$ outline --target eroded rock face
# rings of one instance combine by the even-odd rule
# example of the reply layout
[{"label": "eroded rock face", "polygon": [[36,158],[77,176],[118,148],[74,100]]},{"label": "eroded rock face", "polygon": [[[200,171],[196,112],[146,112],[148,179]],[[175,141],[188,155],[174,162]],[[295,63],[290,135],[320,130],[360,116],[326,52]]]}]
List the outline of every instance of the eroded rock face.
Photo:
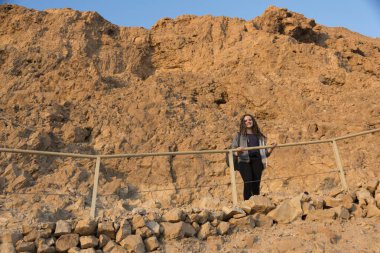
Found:
[{"label": "eroded rock face", "polygon": [[[270,139],[282,143],[326,138],[379,127],[379,41],[339,28],[326,28],[299,14],[283,9],[272,7],[259,17],[249,21],[235,18],[185,15],[174,19],[161,19],[151,29],[119,27],[108,22],[96,13],[75,11],[71,9],[38,11],[10,5],[0,5],[0,84],[0,141],[5,147],[77,153],[101,154],[220,149],[228,147],[238,128],[238,120],[243,112],[250,112],[255,115],[262,130]],[[158,157],[102,160],[99,187],[101,206],[97,211],[100,217],[114,219],[122,217],[135,208],[165,208],[184,205],[203,199],[199,206],[220,207],[231,203],[229,176],[222,154],[221,155]],[[6,194],[14,192],[28,194],[0,198],[0,205],[6,211],[1,214],[1,228],[9,226],[9,222],[36,219],[40,221],[54,221],[88,215],[95,163],[87,160],[51,157],[27,156],[0,153],[0,192]],[[329,171],[336,166],[329,147],[309,146],[289,149],[277,149],[270,159],[270,165],[264,172],[263,194],[282,193],[286,196],[305,191],[322,194],[339,185],[339,181],[329,174],[304,177],[302,183],[291,176]],[[368,203],[379,206],[379,191],[374,189],[378,183],[376,176],[377,152],[365,152],[368,146],[376,150],[377,137],[374,133],[365,140],[355,139],[355,146],[342,146],[342,157],[352,170],[347,171],[347,180],[350,186],[373,179],[363,190],[363,194],[377,192],[371,199],[359,194],[360,210],[365,210]],[[107,223],[97,228],[100,233],[114,240],[119,229]],[[213,221],[198,213],[192,222],[202,220],[201,225]],[[251,206],[242,206],[240,213],[253,212]],[[168,219],[177,222],[183,219],[174,215]],[[289,178],[289,180],[268,180],[274,178]],[[324,203],[320,202],[315,208],[321,209]],[[376,209],[372,208],[370,214],[376,216]],[[129,234],[127,229],[120,239]],[[155,225],[155,235],[160,231]],[[152,190],[152,195],[144,194]],[[46,197],[45,192],[53,194]]]}]

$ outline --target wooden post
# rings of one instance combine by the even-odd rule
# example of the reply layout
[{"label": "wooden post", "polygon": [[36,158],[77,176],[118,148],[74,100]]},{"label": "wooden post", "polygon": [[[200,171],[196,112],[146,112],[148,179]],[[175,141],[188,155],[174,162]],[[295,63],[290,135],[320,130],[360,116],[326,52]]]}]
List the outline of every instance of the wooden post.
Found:
[{"label": "wooden post", "polygon": [[348,192],[349,190],[346,180],[345,176],[345,172],[344,172],[341,160],[339,153],[338,147],[336,141],[334,140],[333,139],[332,144],[334,153],[337,166],[338,170],[339,168],[340,173],[339,173],[342,186],[345,191]]},{"label": "wooden post", "polygon": [[236,206],[237,206],[237,194],[236,183],[235,172],[233,158],[233,152],[231,151],[229,151],[229,161],[230,173],[231,179],[232,195],[233,205]]},{"label": "wooden post", "polygon": [[90,213],[90,217],[93,218],[95,218],[95,213],[97,197],[97,192],[99,177],[100,162],[100,158],[99,155],[96,159],[96,164],[94,177],[94,181],[92,197]]}]

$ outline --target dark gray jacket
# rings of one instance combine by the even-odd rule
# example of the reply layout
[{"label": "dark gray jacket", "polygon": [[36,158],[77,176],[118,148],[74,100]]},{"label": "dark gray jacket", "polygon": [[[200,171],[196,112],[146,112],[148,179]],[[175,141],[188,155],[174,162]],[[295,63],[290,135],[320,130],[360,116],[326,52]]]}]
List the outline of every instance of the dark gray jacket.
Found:
[{"label": "dark gray jacket", "polygon": [[[248,147],[248,137],[243,135],[237,134],[233,141],[231,145],[231,148],[237,148],[239,147],[238,142],[238,138],[240,135],[240,147]],[[268,153],[267,149],[260,149],[260,155],[265,169],[267,165],[267,157],[269,157],[269,153]],[[249,163],[250,161],[249,155],[248,151],[243,151],[238,157],[238,161],[241,162]],[[262,137],[259,137],[259,146],[265,146],[266,144],[266,138]]]}]

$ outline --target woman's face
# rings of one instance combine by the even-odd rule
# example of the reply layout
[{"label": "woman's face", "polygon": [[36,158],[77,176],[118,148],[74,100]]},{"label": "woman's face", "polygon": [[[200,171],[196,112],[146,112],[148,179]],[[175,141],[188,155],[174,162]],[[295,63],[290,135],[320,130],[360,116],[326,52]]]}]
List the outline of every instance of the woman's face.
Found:
[{"label": "woman's face", "polygon": [[251,116],[248,116],[248,115],[244,117],[244,122],[247,129],[250,128],[254,127],[253,126],[253,118],[252,120]]}]

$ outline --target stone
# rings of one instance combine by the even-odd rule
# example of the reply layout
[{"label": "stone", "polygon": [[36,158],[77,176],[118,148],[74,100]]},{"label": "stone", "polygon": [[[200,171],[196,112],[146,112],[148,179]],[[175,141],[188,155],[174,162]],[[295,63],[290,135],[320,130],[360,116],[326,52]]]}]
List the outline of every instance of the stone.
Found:
[{"label": "stone", "polygon": [[240,204],[239,203],[239,207],[247,214],[250,214],[252,211],[251,204],[246,202],[249,200],[247,200],[245,201]]},{"label": "stone", "polygon": [[79,220],[75,227],[74,232],[82,236],[95,235],[96,233],[97,226],[97,222],[95,220],[91,219],[85,219],[83,220]]},{"label": "stone", "polygon": [[60,236],[66,234],[70,234],[72,230],[72,227],[70,223],[66,221],[62,220],[60,220],[56,222],[56,228],[54,234],[56,236]]},{"label": "stone", "polygon": [[149,228],[144,226],[145,227],[143,227],[136,229],[135,233],[136,235],[140,235],[143,239],[150,237],[154,234],[153,233]]},{"label": "stone", "polygon": [[364,206],[366,205],[375,203],[375,199],[374,199],[369,191],[363,188],[362,188],[355,192],[358,201],[360,206]]},{"label": "stone", "polygon": [[34,242],[26,242],[21,240],[16,243],[16,251],[19,252],[35,252],[36,248]]},{"label": "stone", "polygon": [[56,242],[55,245],[57,252],[65,252],[71,248],[76,247],[79,243],[79,235],[77,234],[64,234],[59,237]]},{"label": "stone", "polygon": [[121,241],[120,245],[124,247],[126,250],[130,252],[141,253],[145,252],[145,247],[144,243],[142,239],[139,235],[129,235],[122,241]]},{"label": "stone", "polygon": [[194,229],[195,229],[196,233],[198,233],[200,229],[200,225],[196,222],[194,222],[191,224]]},{"label": "stone", "polygon": [[43,229],[51,229],[53,232],[56,228],[56,223],[54,222],[42,222],[40,228]]},{"label": "stone", "polygon": [[306,218],[306,220],[315,221],[319,221],[335,219],[337,215],[334,209],[330,208],[332,209],[318,209],[310,211]]},{"label": "stone", "polygon": [[289,200],[285,200],[278,206],[273,210],[268,213],[267,216],[279,223],[289,223],[295,220],[300,218],[303,214],[301,203],[302,195],[296,197]]},{"label": "stone", "polygon": [[127,253],[127,250],[123,248],[123,247],[119,245],[115,242],[111,240],[110,239],[104,247],[102,247],[103,252],[105,253],[118,252],[118,251],[123,253]]},{"label": "stone", "polygon": [[54,245],[55,243],[53,238],[43,239],[45,238],[40,238],[35,241],[35,244],[37,248],[37,253],[53,253],[56,251]]},{"label": "stone", "polygon": [[170,210],[162,216],[162,220],[168,222],[173,222],[173,223],[181,221],[183,216],[183,211],[177,208],[175,208]]},{"label": "stone", "polygon": [[220,221],[216,219],[215,219],[211,221],[211,224],[215,227],[217,227]]},{"label": "stone", "polygon": [[371,179],[373,180],[369,180],[366,184],[366,189],[373,195],[374,195],[377,188],[379,184],[379,180],[375,179]]},{"label": "stone", "polygon": [[214,220],[216,219],[220,221],[223,221],[224,219],[224,212],[221,210],[217,210],[215,211],[211,211],[210,214],[210,220]]},{"label": "stone", "polygon": [[99,223],[98,224],[98,235],[104,234],[108,236],[111,239],[115,239],[115,234],[114,223],[111,221],[103,221]]},{"label": "stone", "polygon": [[239,214],[232,215],[234,216],[231,218],[238,219],[248,216],[244,213],[243,215],[243,213],[239,213]]},{"label": "stone", "polygon": [[3,253],[3,252],[6,253],[16,253],[16,249],[15,249],[13,244],[11,243],[5,242],[7,243],[0,243],[0,252]]},{"label": "stone", "polygon": [[230,223],[228,222],[221,221],[217,227],[217,231],[219,235],[226,235],[228,232],[230,228]]},{"label": "stone", "polygon": [[80,253],[96,253],[96,250],[93,248],[88,248],[80,250]]},{"label": "stone", "polygon": [[239,229],[248,228],[254,228],[255,226],[255,221],[252,216],[253,215],[249,215],[242,218],[233,218],[229,220],[229,223],[235,227],[238,227]]},{"label": "stone", "polygon": [[166,222],[162,222],[161,224],[163,228],[163,234],[165,238],[170,239],[187,237],[191,237],[195,235],[197,233],[196,232],[195,228],[191,225],[187,223],[181,221],[176,223]]},{"label": "stone", "polygon": [[[260,213],[256,213],[252,215],[252,217],[254,221],[256,227],[271,227],[273,224],[273,219],[270,217]],[[306,201],[305,203],[307,203]]]},{"label": "stone", "polygon": [[81,247],[81,249],[93,248],[97,247],[99,243],[99,239],[94,236],[90,235],[91,236],[82,236],[79,238]]},{"label": "stone", "polygon": [[104,246],[108,244],[107,243],[111,240],[107,235],[101,234],[99,237],[99,247],[101,248],[106,247]]},{"label": "stone", "polygon": [[81,249],[77,247],[72,247],[74,248],[70,248],[68,251],[68,253],[80,253],[81,251]]},{"label": "stone", "polygon": [[325,205],[325,206],[330,207],[337,207],[342,206],[346,208],[346,209],[350,209],[352,207],[353,201],[352,197],[348,194],[344,194],[335,198],[331,197],[327,197],[324,199]]},{"label": "stone", "polygon": [[24,241],[34,241],[39,238],[47,238],[51,237],[52,233],[51,229],[40,229],[38,230],[34,229],[24,237]]},{"label": "stone", "polygon": [[159,236],[161,232],[160,226],[159,223],[158,223],[154,221],[148,221],[147,223],[146,221],[146,226],[157,236]]},{"label": "stone", "polygon": [[202,225],[197,235],[197,237],[201,240],[203,240],[210,236],[218,234],[217,233],[216,228],[211,225],[210,222],[206,222],[206,223]]},{"label": "stone", "polygon": [[355,217],[359,218],[359,217],[361,218],[366,216],[366,214],[361,207],[357,204],[353,204],[351,208],[349,210],[351,214]]},{"label": "stone", "polygon": [[28,224],[23,224],[22,227],[22,232],[24,236],[28,234],[32,231],[36,229],[36,227],[32,225]]},{"label": "stone", "polygon": [[232,207],[232,208],[224,206],[222,209],[222,210],[224,213],[223,218],[224,216],[224,220],[228,220],[229,219],[235,215],[238,214],[242,214],[246,215],[245,211],[239,207]]},{"label": "stone", "polygon": [[191,224],[187,223],[184,222],[182,226],[182,229],[184,237],[192,237],[196,234],[196,230],[195,229]]},{"label": "stone", "polygon": [[275,206],[269,198],[262,196],[258,195],[254,195],[248,200],[247,200],[243,202],[251,207],[251,213],[260,213],[267,214],[267,213],[275,208]]},{"label": "stone", "polygon": [[127,236],[132,234],[132,228],[128,220],[124,219],[126,220],[123,220],[118,231],[116,235],[116,242],[120,243],[123,239],[127,237]]},{"label": "stone", "polygon": [[142,216],[138,214],[137,214],[135,215],[134,215],[131,222],[132,228],[133,230],[137,230],[135,229],[143,227],[145,226],[145,222],[143,216]]},{"label": "stone", "polygon": [[380,217],[380,209],[373,203],[369,204],[368,204],[367,208],[367,212],[366,217],[369,218],[376,217]]},{"label": "stone", "polygon": [[311,201],[309,202],[302,202],[301,206],[303,214],[304,215],[306,215],[310,212],[308,211],[315,210],[315,207],[313,206]]},{"label": "stone", "polygon": [[323,209],[324,205],[324,201],[322,197],[318,196],[312,198],[312,203],[316,210],[317,209]]},{"label": "stone", "polygon": [[21,231],[7,231],[3,232],[0,232],[0,244],[3,243],[11,243],[12,245],[16,245],[16,244],[19,240],[23,239],[23,235]]},{"label": "stone", "polygon": [[157,250],[160,246],[160,245],[156,237],[155,236],[151,236],[153,237],[150,237],[144,240],[145,247],[147,251],[152,251]]},{"label": "stone", "polygon": [[348,209],[343,206],[337,206],[339,207],[335,207],[334,210],[336,214],[336,217],[344,220],[348,220],[350,218],[350,214],[348,210]]},{"label": "stone", "polygon": [[210,215],[210,212],[207,210],[203,210],[197,215],[199,215],[199,219],[198,219],[197,223],[202,224],[206,223],[209,219]]}]

